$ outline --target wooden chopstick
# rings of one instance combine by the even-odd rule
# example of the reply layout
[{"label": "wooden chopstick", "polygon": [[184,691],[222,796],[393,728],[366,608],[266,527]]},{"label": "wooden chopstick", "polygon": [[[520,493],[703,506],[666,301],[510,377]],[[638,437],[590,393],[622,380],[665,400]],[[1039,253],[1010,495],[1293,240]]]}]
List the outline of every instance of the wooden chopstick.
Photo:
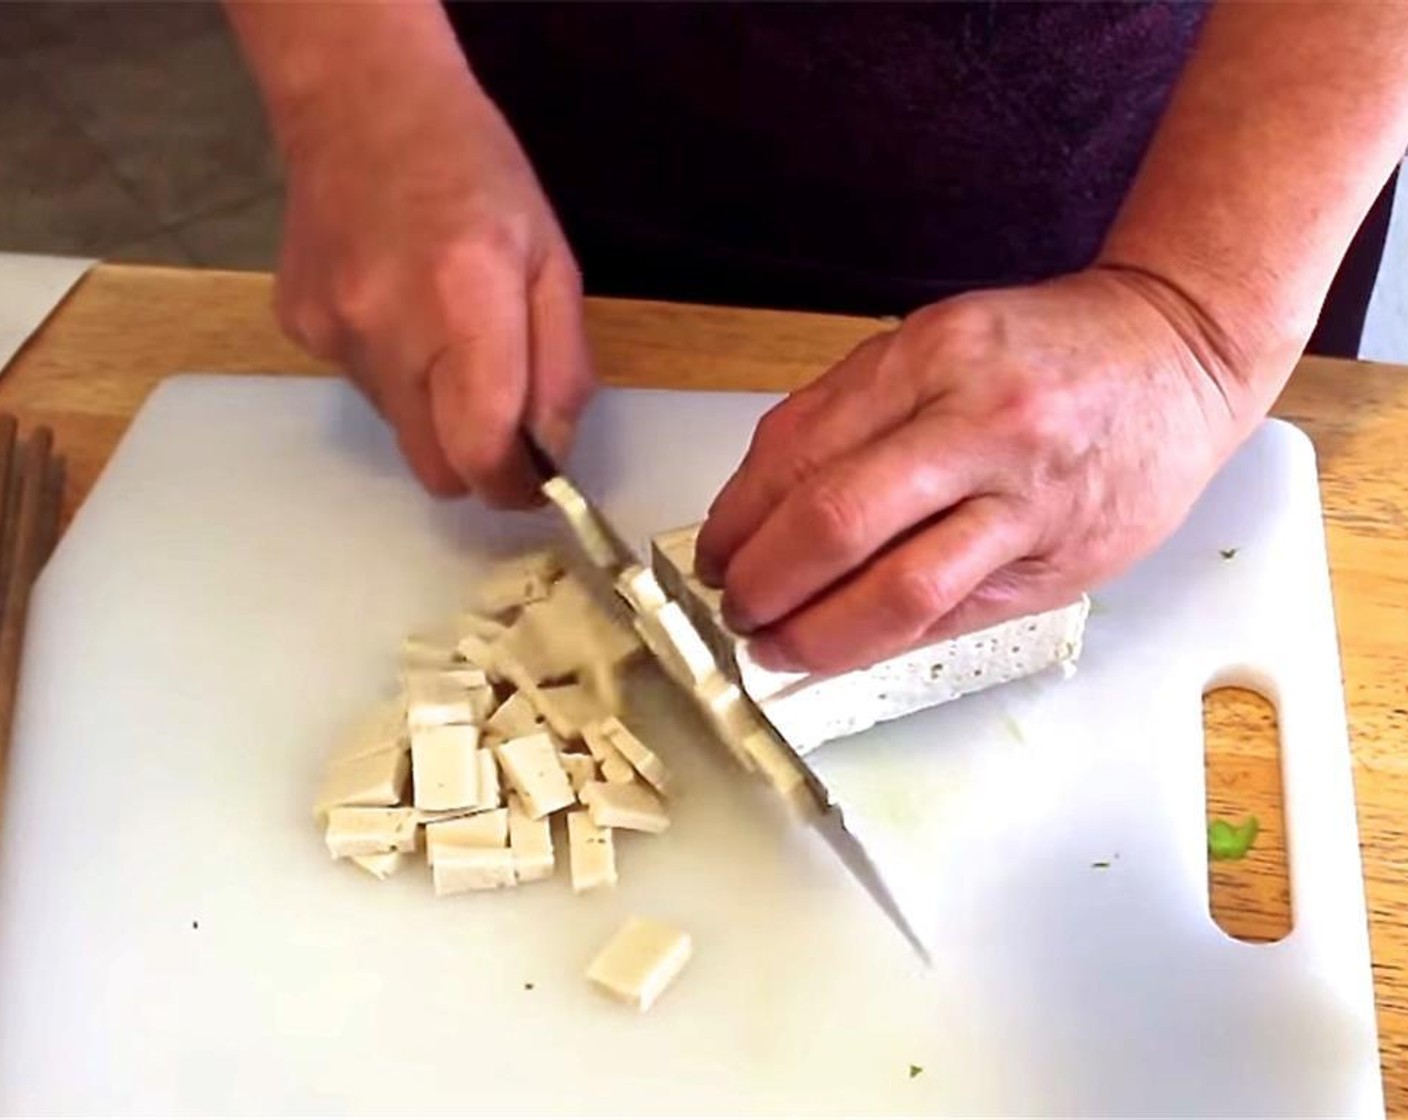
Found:
[{"label": "wooden chopstick", "polygon": [[13,417],[0,415],[0,527],[0,794],[4,786],[4,762],[8,752],[30,596],[35,582],[57,541],[65,476],[65,460],[54,456],[52,432],[46,427],[37,427],[22,444],[16,440],[17,426]]}]

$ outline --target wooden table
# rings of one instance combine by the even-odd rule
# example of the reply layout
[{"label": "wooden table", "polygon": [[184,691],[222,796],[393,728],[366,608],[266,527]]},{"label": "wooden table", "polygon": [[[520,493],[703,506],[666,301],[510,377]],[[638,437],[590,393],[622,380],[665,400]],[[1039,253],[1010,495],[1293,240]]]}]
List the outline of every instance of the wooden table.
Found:
[{"label": "wooden table", "polygon": [[[1275,410],[1310,433],[1318,450],[1353,746],[1387,1097],[1391,1114],[1408,1114],[1408,484],[1408,368],[1309,359],[1303,363]],[[24,425],[49,424],[71,468],[64,523],[83,500],[136,411],[159,380],[177,371],[331,373],[282,340],[270,313],[271,283],[268,276],[104,265],[91,272],[0,380],[0,409],[15,413]],[[602,376],[611,384],[711,388],[791,388],[816,375],[877,326],[871,320],[593,300],[589,325]],[[1208,703],[1210,807],[1221,815],[1258,814],[1264,828],[1251,859],[1217,866],[1211,876],[1212,910],[1226,930],[1247,939],[1271,940],[1290,928],[1273,719],[1248,696],[1220,696]]]}]

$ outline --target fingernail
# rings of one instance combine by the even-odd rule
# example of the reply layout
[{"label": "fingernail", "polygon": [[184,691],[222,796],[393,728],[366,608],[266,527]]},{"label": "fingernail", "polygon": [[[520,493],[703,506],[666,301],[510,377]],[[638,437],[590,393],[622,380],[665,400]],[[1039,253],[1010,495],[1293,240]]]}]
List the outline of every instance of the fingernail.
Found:
[{"label": "fingernail", "polygon": [[710,556],[696,553],[694,564],[696,577],[707,586],[716,589],[720,589],[724,581],[724,573],[720,565]]},{"label": "fingernail", "polygon": [[763,668],[775,672],[787,672],[796,671],[800,668],[795,661],[780,644],[766,637],[758,637],[750,639],[747,647],[750,656],[754,662]]},{"label": "fingernail", "polygon": [[741,611],[733,597],[726,593],[721,603],[721,612],[725,625],[734,633],[740,635],[748,635],[758,628],[746,612]]}]

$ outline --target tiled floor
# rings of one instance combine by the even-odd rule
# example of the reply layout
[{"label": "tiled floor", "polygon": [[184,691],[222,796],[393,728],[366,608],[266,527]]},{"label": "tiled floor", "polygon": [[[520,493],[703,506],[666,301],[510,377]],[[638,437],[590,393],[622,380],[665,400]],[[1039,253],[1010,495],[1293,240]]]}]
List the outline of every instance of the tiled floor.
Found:
[{"label": "tiled floor", "polygon": [[90,255],[119,260],[260,268],[271,267],[276,253],[280,206],[280,172],[254,90],[233,45],[221,10],[211,2],[155,3],[109,2],[3,2],[0,11],[0,249]]},{"label": "tiled floor", "polygon": [[[233,45],[223,15],[213,0],[146,2],[135,0],[0,0],[0,250],[66,253],[121,260],[269,269],[275,261],[281,208],[280,172],[254,90]],[[1408,178],[1401,175],[1390,240],[1365,332],[1362,355],[1408,363]]]}]

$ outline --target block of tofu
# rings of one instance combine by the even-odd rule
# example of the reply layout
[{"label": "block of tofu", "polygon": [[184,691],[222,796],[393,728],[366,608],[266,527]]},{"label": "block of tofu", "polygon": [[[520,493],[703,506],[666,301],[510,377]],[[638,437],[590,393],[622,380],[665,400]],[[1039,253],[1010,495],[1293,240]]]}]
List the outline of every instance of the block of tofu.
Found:
[{"label": "block of tofu", "polygon": [[497,808],[503,804],[503,797],[497,761],[491,748],[483,745],[482,740],[477,752],[478,778],[479,783],[477,805],[483,809]]},{"label": "block of tofu", "polygon": [[575,803],[576,798],[567,775],[561,764],[557,747],[550,733],[543,731],[506,741],[494,749],[503,775],[509,787],[519,796],[528,815],[535,820]]},{"label": "block of tofu", "polygon": [[582,730],[582,738],[589,741],[587,749],[591,750],[589,738],[595,739],[604,747],[614,750],[630,764],[631,768],[663,796],[670,792],[670,772],[658,755],[638,739],[627,726],[614,716],[605,719],[589,725]]},{"label": "block of tofu", "polygon": [[485,674],[480,668],[467,667],[451,669],[409,669],[402,674],[407,700],[407,724],[412,731],[418,728],[449,724],[478,724],[484,721],[494,709],[496,700]]},{"label": "block of tofu", "polygon": [[464,723],[418,728],[412,732],[411,745],[412,775],[415,808],[427,810],[446,810],[480,805],[479,779],[480,765],[478,760],[479,732],[476,727]]},{"label": "block of tofu", "polygon": [[688,934],[656,920],[632,916],[613,936],[594,958],[587,970],[587,979],[607,995],[640,1011],[648,1010],[681,972],[692,956],[692,940]]},{"label": "block of tofu", "polygon": [[1073,604],[911,650],[867,668],[837,675],[778,673],[759,666],[749,654],[748,643],[731,634],[721,621],[718,593],[703,586],[692,573],[695,526],[656,536],[652,550],[654,571],[662,587],[685,610],[719,660],[772,725],[799,754],[825,743],[979,690],[1054,668],[1069,674],[1079,656],[1090,601],[1084,596]]},{"label": "block of tofu", "polygon": [[492,567],[470,590],[469,604],[474,611],[490,616],[501,615],[530,603],[546,599],[554,582],[562,573],[561,563],[553,553],[545,551],[528,554],[500,562]]},{"label": "block of tofu", "polygon": [[517,882],[513,854],[507,847],[494,848],[457,847],[446,849],[431,867],[435,894],[441,896],[476,890],[488,890],[514,886]]},{"label": "block of tofu", "polygon": [[598,765],[596,759],[588,754],[566,753],[561,755],[560,761],[568,775],[574,793],[579,796],[584,785],[588,782],[598,780]]},{"label": "block of tofu", "polygon": [[416,846],[418,820],[413,809],[401,807],[395,808],[339,806],[329,809],[325,833],[325,842],[330,854],[334,859],[390,852],[413,852]]},{"label": "block of tofu", "polygon": [[538,710],[554,733],[564,739],[578,738],[586,726],[610,717],[611,713],[594,692],[580,684],[569,684],[542,687],[536,702]]},{"label": "block of tofu", "polygon": [[486,730],[493,732],[506,739],[527,735],[541,729],[542,720],[525,694],[516,691],[496,709],[485,723]]},{"label": "block of tofu", "polygon": [[427,824],[425,828],[427,862],[433,866],[448,850],[466,848],[503,848],[509,841],[509,809],[501,808],[471,815]]},{"label": "block of tofu", "polygon": [[644,785],[638,782],[622,783],[592,782],[583,787],[581,799],[597,827],[656,833],[664,832],[669,827],[669,818],[659,797]]},{"label": "block of tofu", "polygon": [[614,886],[617,882],[613,833],[608,829],[598,828],[592,821],[587,810],[573,810],[567,814],[570,873],[573,891],[578,893],[604,886]]},{"label": "block of tofu", "polygon": [[510,795],[506,811],[508,818],[508,843],[513,855],[516,875],[520,883],[551,878],[555,865],[551,831],[551,822],[549,818],[534,819],[528,816],[517,796]]},{"label": "block of tofu", "polygon": [[404,858],[403,853],[396,851],[349,857],[352,862],[379,880],[385,880],[401,868]]},{"label": "block of tofu", "polygon": [[408,743],[406,698],[399,694],[394,697],[380,702],[364,713],[342,733],[330,755],[329,762],[333,765],[396,749],[406,749]]},{"label": "block of tofu", "polygon": [[338,806],[363,806],[386,807],[397,805],[401,800],[410,768],[409,752],[397,748],[342,762],[329,767],[314,811],[321,818],[332,808]]}]

